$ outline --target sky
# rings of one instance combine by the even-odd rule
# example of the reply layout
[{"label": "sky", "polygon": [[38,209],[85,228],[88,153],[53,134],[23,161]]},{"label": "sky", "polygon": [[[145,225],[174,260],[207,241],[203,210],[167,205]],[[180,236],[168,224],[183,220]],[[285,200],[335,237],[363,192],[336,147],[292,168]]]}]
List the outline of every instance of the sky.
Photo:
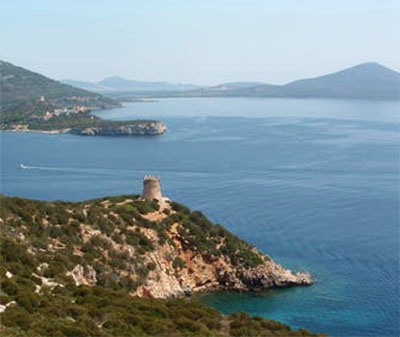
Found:
[{"label": "sky", "polygon": [[163,81],[209,85],[233,81],[257,81],[274,84],[283,84],[297,79],[313,77],[336,71],[365,62],[377,62],[400,72],[400,1],[388,0],[241,0],[163,0],[125,0],[0,0],[0,59],[4,60],[55,79],[72,79],[88,81],[97,81],[110,76],[119,76],[130,79],[149,81]]}]

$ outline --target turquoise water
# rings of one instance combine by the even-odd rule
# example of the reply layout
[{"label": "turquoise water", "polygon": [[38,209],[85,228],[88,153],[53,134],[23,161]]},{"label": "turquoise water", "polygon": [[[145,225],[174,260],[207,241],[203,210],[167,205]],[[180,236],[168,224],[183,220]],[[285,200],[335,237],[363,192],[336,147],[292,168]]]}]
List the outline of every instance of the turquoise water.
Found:
[{"label": "turquoise water", "polygon": [[[107,138],[1,132],[1,192],[5,194],[52,200],[57,199],[80,200],[102,196],[140,192],[144,173],[161,175],[164,193],[172,198],[204,212],[214,221],[220,223],[273,257],[277,261],[294,270],[309,270],[318,281],[311,287],[269,291],[262,294],[214,294],[202,296],[202,300],[224,312],[242,311],[279,320],[290,325],[328,333],[334,336],[399,336],[399,104],[394,102],[364,102],[360,101],[227,99],[168,99],[153,103],[128,104],[124,108],[97,113],[104,117],[115,119],[144,118],[160,118],[169,126],[169,132],[159,137]],[[22,162],[29,169],[17,169]]]}]

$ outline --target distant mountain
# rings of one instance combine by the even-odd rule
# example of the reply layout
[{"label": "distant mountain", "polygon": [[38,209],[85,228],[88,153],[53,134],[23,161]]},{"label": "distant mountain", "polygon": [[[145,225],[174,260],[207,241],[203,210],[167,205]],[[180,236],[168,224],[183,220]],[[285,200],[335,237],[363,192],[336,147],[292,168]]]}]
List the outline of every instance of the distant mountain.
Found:
[{"label": "distant mountain", "polygon": [[233,91],[257,86],[262,85],[266,85],[265,83],[259,82],[226,82],[228,83],[223,83],[215,86],[204,88],[203,87],[203,91]]},{"label": "distant mountain", "polygon": [[277,97],[300,98],[324,98],[347,99],[380,99],[395,100],[400,99],[400,73],[394,71],[376,63],[364,63],[338,72],[314,78],[298,80],[281,86],[277,86],[266,84],[254,85],[256,86],[234,87],[230,88],[224,85],[217,87],[204,89],[203,91],[198,91],[198,95],[242,96]]},{"label": "distant mountain", "polygon": [[74,87],[89,91],[98,92],[106,91],[109,89],[96,83],[84,81],[80,81],[71,79],[64,79],[66,80],[61,80],[62,83],[73,86]]},{"label": "distant mountain", "polygon": [[267,84],[259,82],[230,82],[228,83],[224,83],[216,86],[203,88],[196,91],[191,92],[192,95],[197,96],[228,96],[232,97],[239,96],[252,96],[256,94],[258,90],[257,88],[262,88],[263,91],[269,89],[272,91],[280,86]]},{"label": "distant mountain", "polygon": [[85,107],[89,109],[99,109],[116,107],[120,104],[109,98],[103,97],[102,95],[73,87],[48,78],[42,75],[14,65],[8,62],[0,61],[0,72],[1,106],[2,118],[6,113],[25,114],[35,113],[39,110],[44,110],[52,108],[64,108],[77,105]]},{"label": "distant mountain", "polygon": [[195,90],[201,87],[196,85],[191,84],[187,84],[163,82],[155,82],[139,81],[131,80],[116,76],[106,78],[98,82],[87,82],[72,80],[62,80],[63,83],[69,84],[83,89],[90,90],[97,92],[161,92],[184,91]]}]

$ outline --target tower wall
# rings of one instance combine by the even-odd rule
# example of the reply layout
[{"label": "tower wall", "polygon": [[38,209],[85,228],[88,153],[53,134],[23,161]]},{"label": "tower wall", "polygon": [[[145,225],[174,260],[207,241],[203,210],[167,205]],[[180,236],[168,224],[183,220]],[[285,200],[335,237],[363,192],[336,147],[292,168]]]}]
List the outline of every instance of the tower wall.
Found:
[{"label": "tower wall", "polygon": [[161,200],[162,196],[160,184],[160,180],[158,177],[152,176],[146,176],[144,177],[143,186],[143,198],[150,201],[154,199]]}]

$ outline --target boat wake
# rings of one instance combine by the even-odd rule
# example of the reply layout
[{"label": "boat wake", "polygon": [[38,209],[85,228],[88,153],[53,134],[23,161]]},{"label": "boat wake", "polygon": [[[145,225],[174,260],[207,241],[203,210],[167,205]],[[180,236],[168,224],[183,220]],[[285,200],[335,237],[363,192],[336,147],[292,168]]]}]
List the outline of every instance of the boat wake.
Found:
[{"label": "boat wake", "polygon": [[155,172],[155,174],[172,174],[184,177],[198,177],[209,176],[211,172],[205,171],[199,171],[183,170],[179,171],[170,169],[156,169],[152,167],[136,169],[134,168],[127,169],[105,168],[97,168],[89,167],[85,168],[69,167],[43,166],[38,166],[19,164],[15,167],[18,169],[28,170],[43,171],[64,173],[73,174],[78,174],[101,175],[124,176],[130,176],[133,174],[145,175],[149,172]]},{"label": "boat wake", "polygon": [[21,169],[30,169],[32,168],[23,164],[20,164],[16,166],[18,167],[16,168]]},{"label": "boat wake", "polygon": [[98,174],[114,174],[114,176],[116,171],[120,173],[123,171],[129,172],[129,170],[119,170],[114,169],[96,168],[84,168],[64,167],[42,166],[32,166],[23,164],[19,164],[18,166],[17,164],[17,169],[31,170],[50,171],[62,172],[73,173],[77,173]]}]

